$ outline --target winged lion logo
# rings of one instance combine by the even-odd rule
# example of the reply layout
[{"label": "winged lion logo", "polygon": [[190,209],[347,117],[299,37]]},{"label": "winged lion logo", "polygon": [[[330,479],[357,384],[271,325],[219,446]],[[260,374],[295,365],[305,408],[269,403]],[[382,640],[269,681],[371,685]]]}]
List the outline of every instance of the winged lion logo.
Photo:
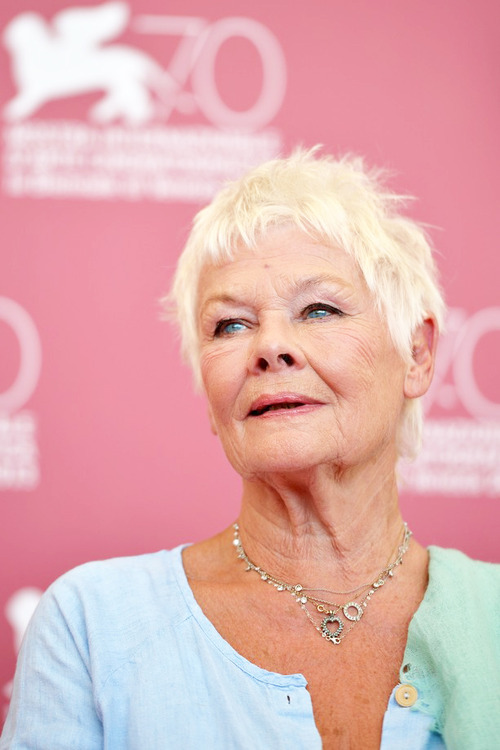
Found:
[{"label": "winged lion logo", "polygon": [[140,125],[152,119],[158,111],[158,98],[167,101],[171,90],[175,85],[171,76],[149,55],[128,45],[106,44],[121,34],[127,26],[130,13],[126,3],[115,0],[93,7],[85,8],[69,8],[57,13],[49,23],[37,12],[25,12],[15,17],[5,28],[3,40],[12,58],[12,70],[18,93],[6,104],[3,113],[5,119],[15,122],[28,118],[49,101],[80,94],[104,91],[104,96],[93,105],[89,113],[90,118],[97,123],[107,123],[119,119],[130,125]]}]

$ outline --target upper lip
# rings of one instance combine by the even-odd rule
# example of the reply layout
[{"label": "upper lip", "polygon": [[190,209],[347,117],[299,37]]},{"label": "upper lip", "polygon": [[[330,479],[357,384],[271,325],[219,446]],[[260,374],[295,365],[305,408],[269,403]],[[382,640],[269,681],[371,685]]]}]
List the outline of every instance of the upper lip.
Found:
[{"label": "upper lip", "polygon": [[248,412],[248,416],[255,416],[264,412],[273,406],[281,406],[285,409],[288,404],[297,406],[311,404],[320,404],[321,402],[316,399],[301,394],[293,393],[280,393],[276,394],[263,394],[252,402]]}]

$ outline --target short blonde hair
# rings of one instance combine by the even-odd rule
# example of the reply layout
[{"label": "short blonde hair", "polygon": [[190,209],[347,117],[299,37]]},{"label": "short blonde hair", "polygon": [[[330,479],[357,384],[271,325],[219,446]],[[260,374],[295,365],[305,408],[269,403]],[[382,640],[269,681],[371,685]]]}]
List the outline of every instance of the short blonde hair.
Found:
[{"label": "short blonde hair", "polygon": [[[366,169],[362,158],[348,155],[338,159],[328,155],[319,156],[316,147],[309,150],[298,149],[289,157],[264,163],[222,189],[208,206],[195,216],[191,233],[179,259],[171,292],[165,302],[173,305],[181,333],[183,355],[193,369],[196,385],[201,386],[197,309],[199,279],[204,266],[220,264],[232,259],[240,247],[252,248],[272,229],[285,225],[293,225],[324,244],[340,247],[355,259],[384,318],[395,346],[405,361],[410,363],[412,333],[426,318],[432,315],[441,329],[443,321],[444,303],[437,279],[437,272],[429,241],[422,227],[401,213],[410,198],[390,192],[383,184],[383,171]],[[422,411],[419,398],[406,401],[398,436],[399,456],[414,456],[419,450],[422,428]]]}]

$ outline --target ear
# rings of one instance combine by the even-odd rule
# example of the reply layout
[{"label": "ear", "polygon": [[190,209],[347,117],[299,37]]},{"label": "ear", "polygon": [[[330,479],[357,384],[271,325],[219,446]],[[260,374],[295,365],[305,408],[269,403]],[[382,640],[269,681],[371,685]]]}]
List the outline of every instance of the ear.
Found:
[{"label": "ear", "polygon": [[217,430],[211,407],[212,406],[208,405],[208,415],[210,423],[212,433],[217,436]]},{"label": "ear", "polygon": [[404,387],[404,395],[408,398],[416,398],[425,394],[429,387],[433,377],[438,335],[437,323],[433,317],[428,317],[416,329],[412,337],[412,361],[408,368],[405,378]]}]

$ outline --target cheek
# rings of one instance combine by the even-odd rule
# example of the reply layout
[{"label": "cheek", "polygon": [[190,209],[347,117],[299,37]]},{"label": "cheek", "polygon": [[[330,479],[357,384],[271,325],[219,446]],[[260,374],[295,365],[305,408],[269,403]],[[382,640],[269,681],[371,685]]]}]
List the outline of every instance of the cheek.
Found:
[{"label": "cheek", "polygon": [[206,388],[213,382],[224,377],[228,370],[229,365],[227,353],[222,352],[211,348],[209,351],[202,351],[200,358],[200,366],[203,383],[204,383]]},{"label": "cheek", "polygon": [[354,328],[337,330],[335,336],[329,336],[325,333],[318,332],[315,369],[331,388],[341,399],[354,400],[365,398],[376,399],[389,390],[395,393],[400,379],[404,377],[404,364],[385,333],[380,327],[361,322]]},{"label": "cheek", "polygon": [[233,400],[239,389],[239,382],[233,359],[228,350],[220,351],[202,352],[200,362],[202,381],[215,421],[224,411],[230,411]]},{"label": "cheek", "polygon": [[376,333],[367,326],[361,326],[355,329],[344,329],[335,332],[335,336],[330,335],[326,332],[319,331],[316,337],[315,348],[317,362],[322,363],[328,371],[353,385],[360,381],[368,383],[372,381],[382,360],[382,347]]}]

